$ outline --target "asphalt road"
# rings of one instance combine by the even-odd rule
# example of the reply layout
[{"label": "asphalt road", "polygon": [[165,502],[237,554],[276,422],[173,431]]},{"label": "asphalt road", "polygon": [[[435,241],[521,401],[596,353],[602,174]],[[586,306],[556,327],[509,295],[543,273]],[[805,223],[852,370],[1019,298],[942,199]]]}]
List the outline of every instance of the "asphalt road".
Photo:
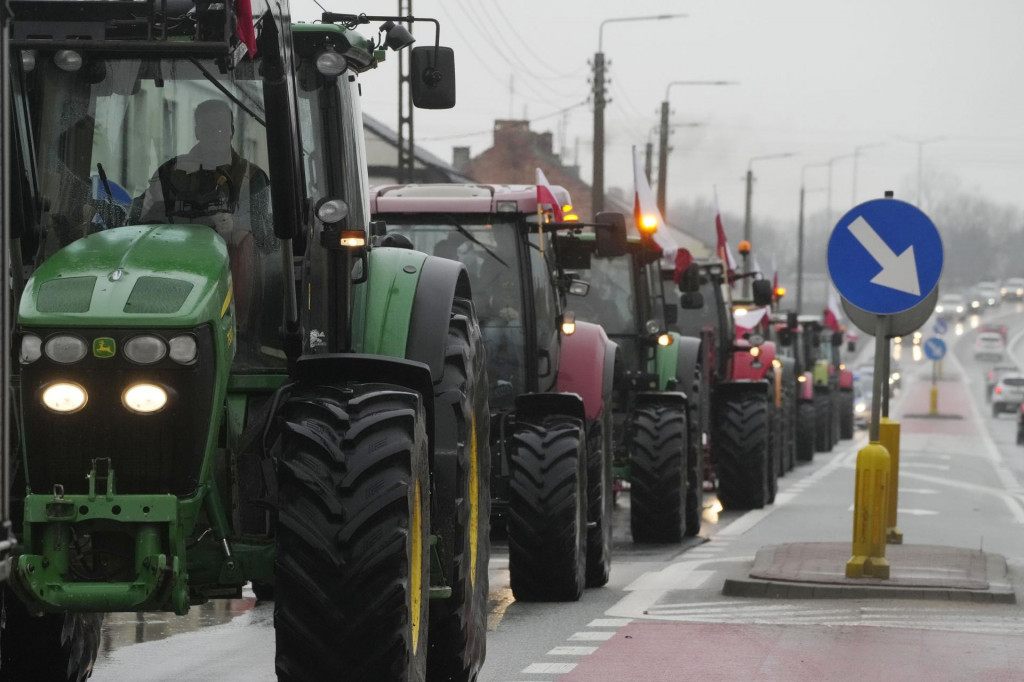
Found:
[{"label": "asphalt road", "polygon": [[[778,626],[807,626],[785,632],[807,638],[794,652],[827,645],[847,656],[887,650],[870,634],[884,631],[910,648],[945,650],[948,636],[979,638],[976,650],[994,658],[1007,655],[1004,643],[1024,635],[1024,610],[1019,606],[899,600],[815,600],[785,601],[723,597],[721,587],[727,577],[743,575],[759,547],[787,542],[850,541],[856,451],[867,441],[864,431],[783,477],[775,505],[746,513],[719,513],[715,498],[708,498],[701,535],[680,546],[637,546],[628,534],[628,497],[615,510],[615,562],[608,586],[587,591],[579,602],[567,604],[516,603],[509,589],[506,547],[495,544],[490,564],[491,603],[487,659],[479,682],[603,680],[593,668],[612,670],[605,662],[627,654],[634,680],[683,680],[685,671],[720,670],[717,679],[736,679],[725,673],[736,648]],[[1024,543],[1020,540],[1024,516],[1024,449],[1015,445],[1016,421],[1008,415],[993,419],[985,401],[983,375],[990,363],[975,363],[970,350],[978,320],[969,320],[946,335],[952,354],[943,364],[946,380],[938,383],[940,412],[948,399],[964,407],[965,419],[906,424],[901,470],[899,524],[907,541],[975,548],[1006,555],[1015,587],[1024,579]],[[246,599],[203,606],[184,619],[166,614],[120,614],[109,617],[94,680],[274,680],[272,606]],[[931,372],[930,363],[914,360],[913,343],[907,339],[901,352],[905,389],[892,401],[893,414],[920,409]],[[654,624],[664,624],[672,634],[652,653],[620,654],[615,634]],[[986,319],[1010,325],[1011,352],[1024,359],[1024,306],[1004,307],[986,314]],[[743,674],[742,679],[848,679],[821,674],[819,668],[803,668],[818,677],[781,673]],[[649,669],[666,650],[685,662],[659,672]],[[899,679],[923,679],[929,667],[922,664]],[[849,629],[847,637],[819,639]],[[997,679],[1024,679],[1023,666],[1016,675]],[[949,679],[940,673],[927,679]],[[728,634],[713,629],[728,626]]]}]

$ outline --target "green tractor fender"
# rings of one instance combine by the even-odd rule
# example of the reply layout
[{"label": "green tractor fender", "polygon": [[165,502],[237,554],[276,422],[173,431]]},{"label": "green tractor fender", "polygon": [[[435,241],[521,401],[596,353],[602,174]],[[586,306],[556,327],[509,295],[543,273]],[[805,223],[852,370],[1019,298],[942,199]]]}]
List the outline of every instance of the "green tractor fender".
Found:
[{"label": "green tractor fender", "polygon": [[670,332],[673,342],[670,346],[658,346],[655,359],[658,373],[658,385],[660,390],[669,390],[671,382],[675,384],[675,389],[690,396],[694,389],[694,383],[701,357],[701,339],[696,337],[686,337]]}]

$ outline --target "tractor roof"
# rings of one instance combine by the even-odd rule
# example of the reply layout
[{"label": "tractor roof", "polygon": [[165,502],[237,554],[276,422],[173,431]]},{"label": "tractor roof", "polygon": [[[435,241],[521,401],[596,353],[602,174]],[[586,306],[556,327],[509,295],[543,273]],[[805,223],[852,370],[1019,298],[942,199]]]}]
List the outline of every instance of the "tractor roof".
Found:
[{"label": "tractor roof", "polygon": [[[424,213],[437,212],[460,213],[520,213],[532,214],[537,212],[537,185],[510,185],[438,183],[430,184],[387,185],[371,188],[371,213]],[[550,187],[555,198],[564,205],[571,202],[568,192],[561,186],[555,185]]]}]

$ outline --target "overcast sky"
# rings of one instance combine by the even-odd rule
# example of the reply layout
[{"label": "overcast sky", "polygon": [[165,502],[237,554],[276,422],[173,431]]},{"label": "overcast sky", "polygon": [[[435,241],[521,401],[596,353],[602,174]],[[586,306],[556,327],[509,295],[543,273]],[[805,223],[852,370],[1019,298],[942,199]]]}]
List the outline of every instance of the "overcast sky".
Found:
[{"label": "overcast sky", "polygon": [[[577,158],[589,182],[592,166],[592,110],[589,100],[589,64],[598,48],[599,26],[604,19],[672,13],[688,14],[681,19],[605,24],[602,49],[609,61],[611,103],[606,111],[606,185],[631,189],[630,146],[644,146],[657,119],[668,82],[676,80],[734,80],[735,86],[675,86],[669,94],[673,123],[701,125],[676,129],[668,169],[668,202],[709,198],[717,185],[722,211],[743,214],[744,176],[753,157],[792,152],[792,158],[755,161],[754,215],[795,222],[803,167],[847,154],[832,165],[832,212],[836,219],[851,206],[893,189],[897,197],[915,202],[919,150],[923,153],[926,193],[934,175],[956,175],[964,186],[999,202],[1024,208],[1024,3],[1019,0],[695,0],[688,2],[668,0],[412,0],[414,15],[440,19],[442,43],[456,50],[458,103],[454,111],[415,112],[415,141],[450,161],[452,145],[470,145],[473,156],[489,148],[495,118],[530,118],[532,130],[554,132],[570,163]],[[397,119],[397,59],[362,77],[364,111],[394,126]],[[827,206],[828,167],[806,168],[809,212]],[[396,13],[398,0],[370,0],[340,6],[320,0],[335,12]],[[297,0],[292,9],[297,20],[316,20],[320,11],[311,0]],[[429,23],[415,29],[420,45],[433,41]],[[858,146],[876,145],[859,150],[854,198],[853,154]],[[569,108],[564,117],[552,113]]]}]

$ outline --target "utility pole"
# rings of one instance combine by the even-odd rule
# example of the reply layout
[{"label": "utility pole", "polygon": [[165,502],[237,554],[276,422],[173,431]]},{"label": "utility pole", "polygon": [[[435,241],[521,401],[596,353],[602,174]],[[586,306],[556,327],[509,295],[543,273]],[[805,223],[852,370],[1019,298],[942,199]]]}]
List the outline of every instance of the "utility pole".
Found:
[{"label": "utility pole", "polygon": [[594,70],[592,95],[594,104],[594,138],[593,143],[594,149],[592,190],[592,214],[595,215],[604,210],[604,109],[606,104],[604,80],[605,76],[604,54],[600,50],[595,54],[593,65]]},{"label": "utility pole", "polygon": [[804,217],[805,195],[805,188],[802,182],[800,190],[800,199],[798,225],[797,274],[796,311],[797,315],[801,314],[802,310],[803,274],[804,240]]},{"label": "utility pole", "polygon": [[[414,182],[413,176],[415,161],[414,148],[413,113],[414,109],[411,96],[411,50],[402,50],[398,52],[399,68],[398,97],[398,175],[397,182],[402,183]],[[412,0],[398,0],[398,16],[405,17],[412,17]],[[406,28],[412,33],[412,22],[406,22]]]},{"label": "utility pole", "polygon": [[[748,163],[748,169],[746,175],[746,194],[744,228],[743,240],[750,244],[751,234],[751,209],[753,180],[752,165],[756,161],[785,158],[793,156],[792,152],[786,152],[752,157]],[[751,294],[751,277],[746,277],[743,281],[743,286],[742,290],[744,299],[749,299]],[[744,272],[749,274],[749,266],[748,258],[744,255]]]},{"label": "utility pole", "polygon": [[651,180],[652,171],[653,143],[648,139],[645,148],[645,175],[648,183],[650,184]]}]

